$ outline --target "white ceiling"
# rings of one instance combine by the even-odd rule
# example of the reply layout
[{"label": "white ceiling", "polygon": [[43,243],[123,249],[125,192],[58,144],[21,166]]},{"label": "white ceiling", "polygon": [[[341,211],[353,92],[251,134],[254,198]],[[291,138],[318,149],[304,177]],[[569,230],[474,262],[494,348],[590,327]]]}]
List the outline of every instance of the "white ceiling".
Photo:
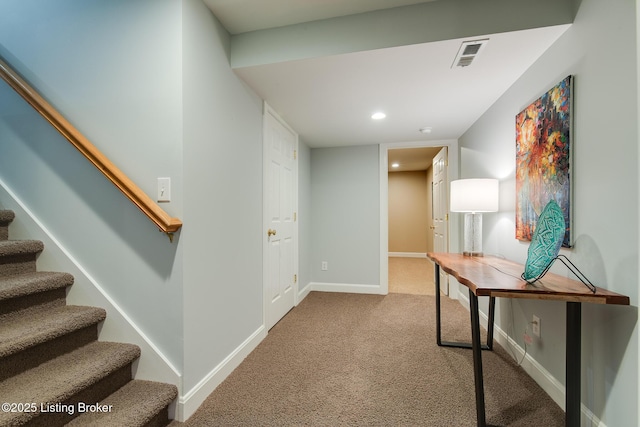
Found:
[{"label": "white ceiling", "polygon": [[[235,68],[235,72],[279,113],[310,147],[342,146],[414,141],[439,141],[459,138],[522,74],[567,29],[568,25],[551,26],[448,40],[273,63]],[[392,7],[424,2],[410,0],[204,0],[231,34]],[[469,67],[451,69],[462,41],[489,38],[489,42]],[[387,118],[380,121],[372,121],[370,115],[377,110],[385,111]],[[432,127],[431,135],[419,133],[421,127]]]}]

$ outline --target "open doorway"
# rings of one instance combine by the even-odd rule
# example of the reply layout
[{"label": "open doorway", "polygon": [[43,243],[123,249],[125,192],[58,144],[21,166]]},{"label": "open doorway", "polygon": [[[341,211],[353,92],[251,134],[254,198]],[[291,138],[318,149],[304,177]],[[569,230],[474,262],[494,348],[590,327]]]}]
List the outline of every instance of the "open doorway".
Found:
[{"label": "open doorway", "polygon": [[[434,266],[426,257],[426,252],[438,252],[447,250],[442,244],[448,244],[449,225],[448,216],[448,184],[452,178],[448,165],[456,167],[452,170],[457,172],[457,141],[441,141],[437,143],[421,142],[381,146],[380,165],[381,187],[381,287],[386,288],[387,292],[434,295]],[[434,181],[434,170],[437,176]]]},{"label": "open doorway", "polygon": [[434,247],[434,199],[433,164],[434,158],[443,147],[394,148],[388,151],[388,212],[389,248],[388,267],[389,271],[388,284],[389,293],[400,293],[422,295],[434,295],[435,291],[433,264],[426,257],[426,252],[432,252]]}]

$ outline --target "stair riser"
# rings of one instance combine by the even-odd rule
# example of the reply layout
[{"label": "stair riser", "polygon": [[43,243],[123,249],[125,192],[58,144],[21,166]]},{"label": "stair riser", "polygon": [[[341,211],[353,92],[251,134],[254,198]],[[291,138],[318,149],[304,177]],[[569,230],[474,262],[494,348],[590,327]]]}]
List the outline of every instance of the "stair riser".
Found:
[{"label": "stair riser", "polygon": [[0,276],[7,276],[28,273],[36,271],[36,258],[35,254],[25,254],[23,255],[16,255],[0,257]]},{"label": "stair riser", "polygon": [[157,414],[154,418],[144,425],[144,427],[164,427],[168,425],[170,421],[169,416],[168,407],[165,407],[162,411]]},{"label": "stair riser", "polygon": [[97,325],[92,325],[85,328],[78,330],[66,335],[38,345],[19,353],[2,358],[0,358],[0,381],[4,380],[41,364],[49,360],[88,344],[93,341],[97,340],[98,336]]},{"label": "stair riser", "polygon": [[15,218],[14,212],[9,210],[0,210],[0,240],[8,240],[8,228],[11,223]]},{"label": "stair riser", "polygon": [[[111,374],[107,377],[83,390],[68,400],[63,403],[66,405],[70,405],[77,410],[79,401],[88,404],[94,404],[101,401],[110,394],[114,392],[132,379],[132,364],[128,364]],[[61,413],[50,413],[42,413],[38,416],[30,420],[22,425],[30,427],[61,427],[81,414],[75,412],[71,415],[65,412]],[[50,402],[53,404],[58,402]],[[117,408],[112,409],[117,410]]]},{"label": "stair riser", "polygon": [[2,301],[0,308],[0,316],[13,312],[45,304],[48,304],[52,306],[61,306],[66,304],[66,288],[61,288],[59,289],[54,289],[49,291],[37,293]]},{"label": "stair riser", "polygon": [[[13,212],[0,209],[0,279],[0,325],[4,326],[2,332],[8,339],[0,348],[4,357],[0,357],[0,393],[11,389],[16,396],[41,396],[42,403],[35,399],[37,409],[50,409],[41,413],[0,413],[0,425],[56,427],[65,425],[74,419],[76,425],[139,425],[147,420],[145,427],[166,426],[170,423],[168,401],[176,399],[177,389],[173,386],[141,381],[132,381],[132,366],[139,357],[140,348],[129,344],[97,343],[100,322],[105,318],[104,310],[85,307],[65,307],[67,290],[73,283],[73,277],[69,274],[36,271],[38,254],[44,249],[42,242],[37,240],[9,240],[9,225],[14,219]],[[94,424],[88,420],[105,414],[78,414],[79,402],[94,405],[108,397],[107,402],[112,402],[115,418],[99,420]],[[112,369],[116,369],[94,384],[89,383]],[[62,402],[45,400],[63,399],[72,393],[76,393]],[[54,412],[57,405],[64,412]],[[97,364],[87,362],[101,360]]]}]

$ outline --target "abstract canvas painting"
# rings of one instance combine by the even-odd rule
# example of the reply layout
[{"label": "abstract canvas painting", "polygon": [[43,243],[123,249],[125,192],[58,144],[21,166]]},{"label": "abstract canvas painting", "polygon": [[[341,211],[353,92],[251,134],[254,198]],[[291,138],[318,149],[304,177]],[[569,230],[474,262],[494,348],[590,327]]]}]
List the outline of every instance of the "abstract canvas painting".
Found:
[{"label": "abstract canvas painting", "polygon": [[572,243],[571,216],[571,152],[572,76],[568,76],[528,106],[516,116],[516,239],[521,240],[531,240],[540,214],[550,200],[554,200],[561,208],[565,221],[565,233],[562,246],[570,247]]}]

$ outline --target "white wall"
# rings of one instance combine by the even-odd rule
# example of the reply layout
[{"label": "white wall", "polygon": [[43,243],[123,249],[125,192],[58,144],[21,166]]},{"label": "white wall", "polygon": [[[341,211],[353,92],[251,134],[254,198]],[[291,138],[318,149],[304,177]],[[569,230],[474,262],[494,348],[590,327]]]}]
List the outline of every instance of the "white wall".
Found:
[{"label": "white wall", "polygon": [[184,245],[184,343],[184,387],[188,410],[194,409],[242,357],[233,357],[251,349],[252,337],[258,337],[263,329],[262,241],[262,101],[235,76],[228,64],[229,34],[200,0],[183,1],[184,145],[184,181],[185,225],[180,237]]},{"label": "white wall", "polygon": [[[368,285],[368,291],[373,293],[380,284],[380,217],[379,210],[380,203],[378,145],[338,148],[315,148],[311,150],[311,174],[312,244],[311,269],[312,281],[318,283],[352,285]],[[321,271],[321,261],[328,261],[328,271]],[[355,291],[360,288],[355,287],[348,290]]]},{"label": "white wall", "polygon": [[[515,241],[515,140],[514,117],[524,107],[569,74],[575,75],[574,96],[573,170],[575,248],[563,251],[596,285],[630,296],[632,307],[605,307],[583,304],[582,402],[597,419],[609,426],[638,426],[638,341],[637,332],[638,278],[638,100],[636,14],[633,3],[625,0],[607,1],[583,0],[573,25],[472,127],[460,140],[462,177],[495,177],[501,180],[501,208],[499,213],[485,215],[485,253],[495,253],[520,262],[525,262],[528,243]],[[529,354],[559,381],[564,384],[565,305],[557,302],[514,300],[515,323],[512,338],[523,347],[522,334],[533,313],[541,317],[542,338],[528,348]],[[501,301],[498,312],[498,327],[509,331],[510,308],[507,301]],[[556,267],[555,271],[568,275],[566,268]]]},{"label": "white wall", "polygon": [[[174,201],[163,206],[171,215],[182,217],[181,21],[180,1],[174,0],[103,1],[91,0],[61,0],[54,2],[31,0],[5,0],[0,6],[0,53],[101,150],[148,194],[154,196],[156,176],[172,177]],[[65,140],[3,83],[0,87],[0,138],[2,145],[0,159],[0,178],[75,259],[130,317],[176,368],[182,366],[182,259],[180,242],[173,244]],[[76,282],[69,295],[69,302],[76,304],[84,286],[92,286],[83,279]],[[59,269],[44,256],[40,268]]]}]

